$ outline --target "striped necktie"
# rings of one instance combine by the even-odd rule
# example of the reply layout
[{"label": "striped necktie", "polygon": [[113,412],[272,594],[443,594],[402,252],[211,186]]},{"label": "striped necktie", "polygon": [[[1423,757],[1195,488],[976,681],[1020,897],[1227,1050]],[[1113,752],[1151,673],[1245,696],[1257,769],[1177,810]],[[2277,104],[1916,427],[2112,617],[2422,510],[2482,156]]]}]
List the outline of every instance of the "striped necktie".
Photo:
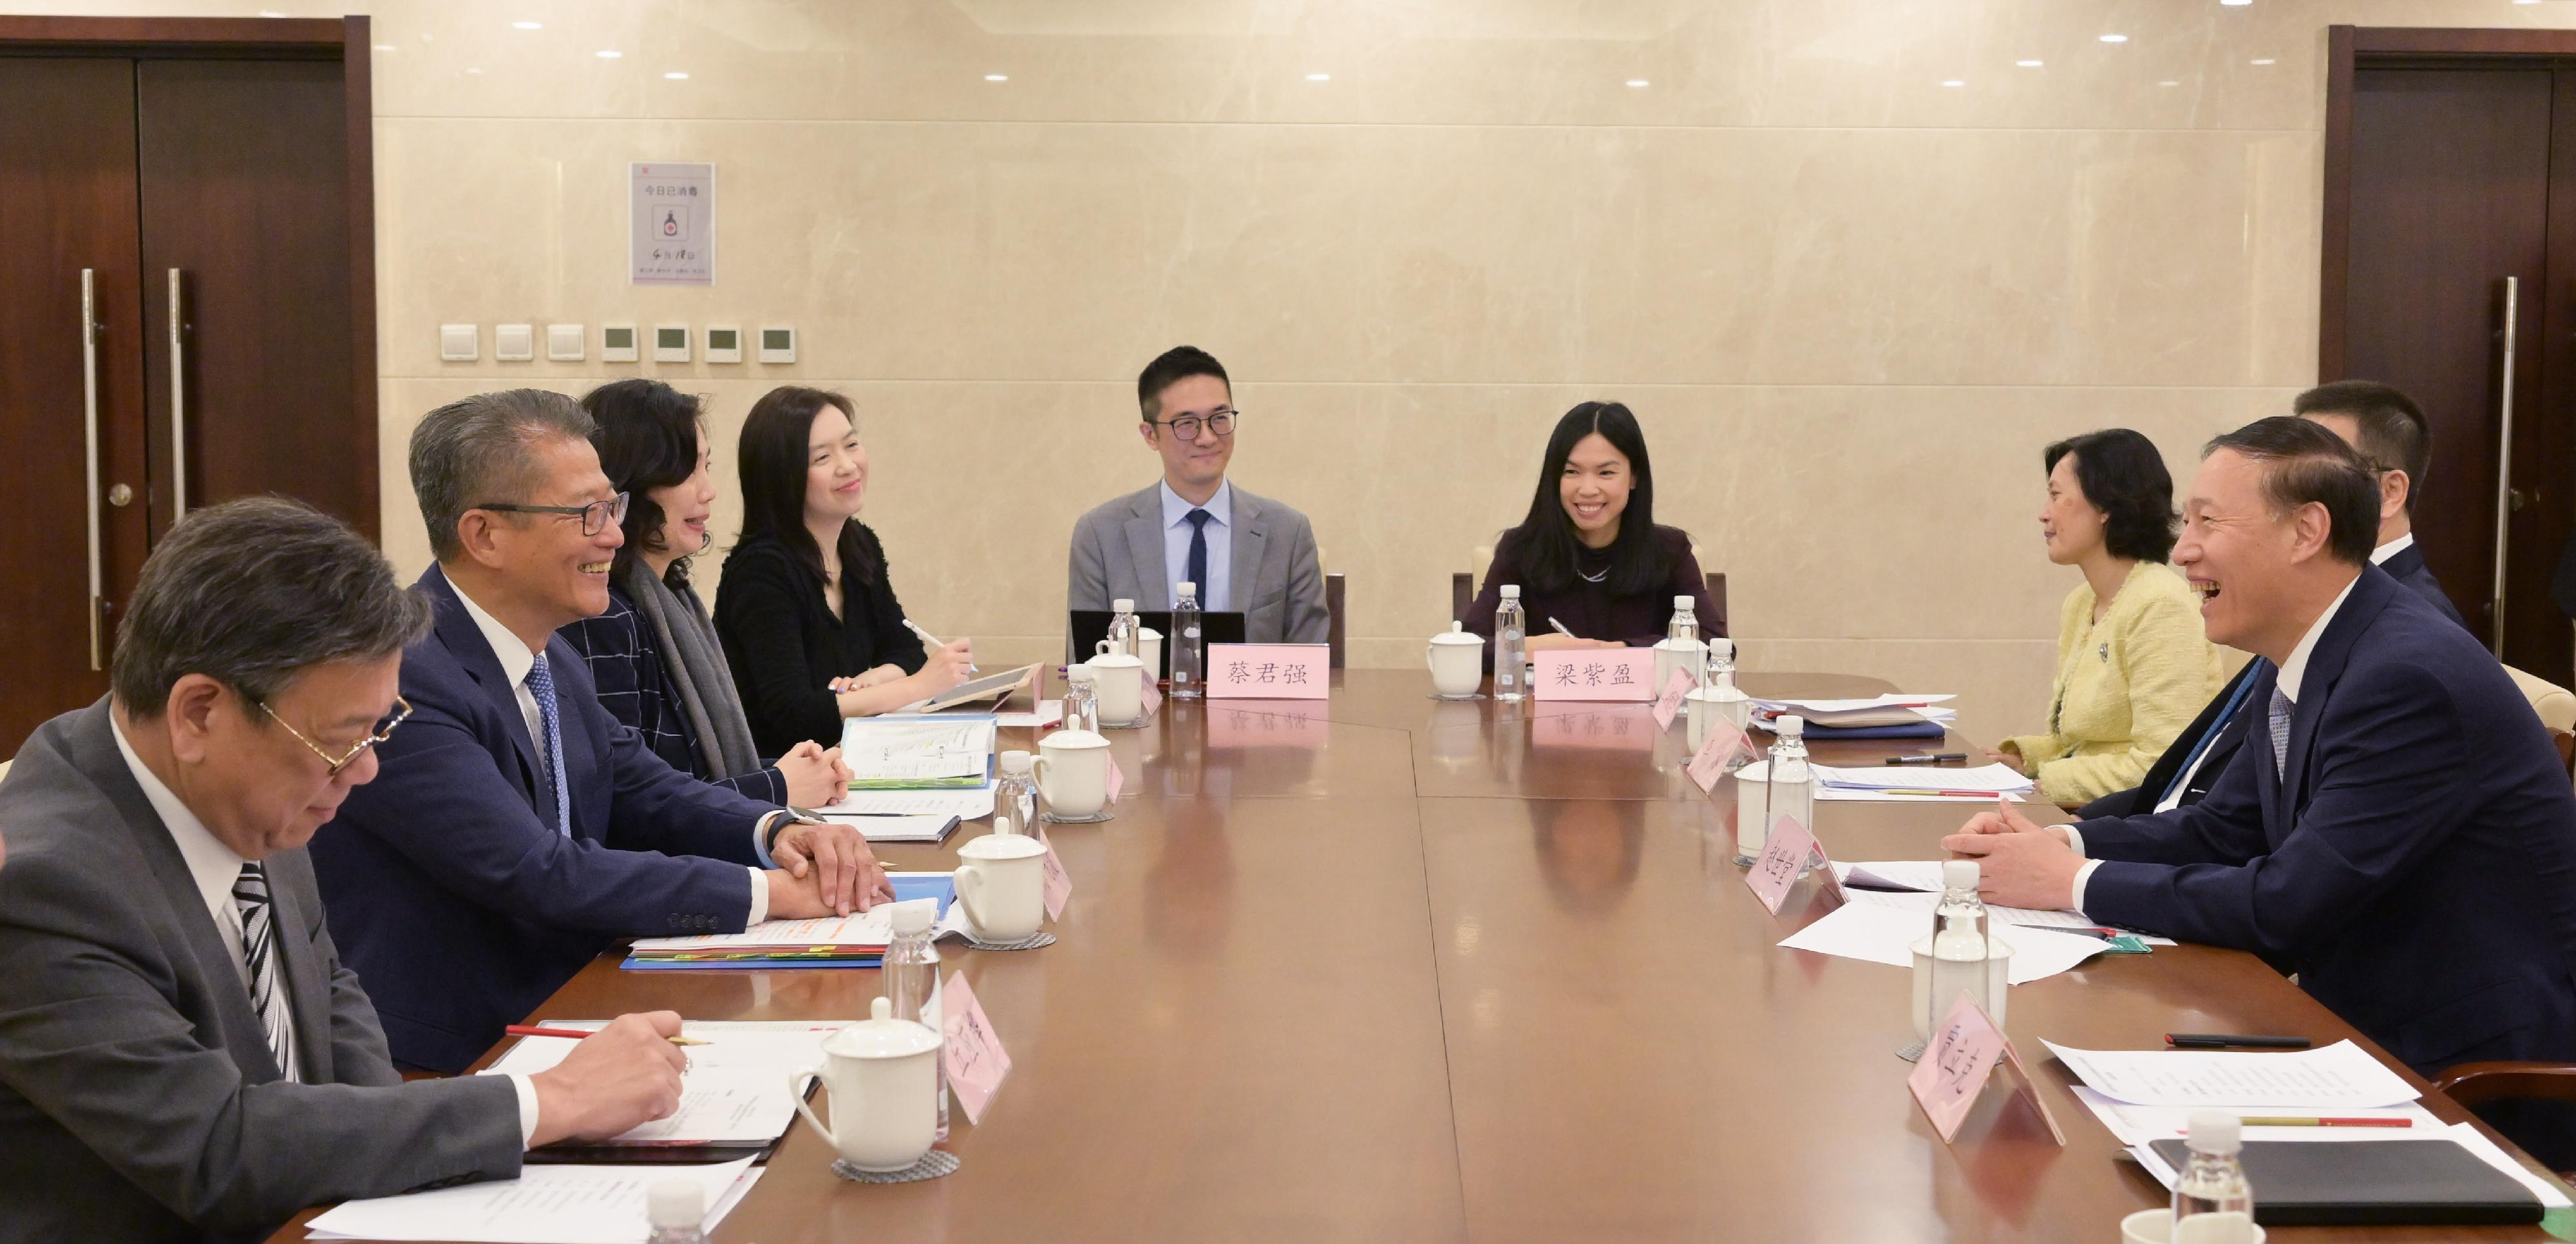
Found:
[{"label": "striped necktie", "polygon": [[2286,748],[2295,703],[2276,686],[2270,705],[2269,716],[2269,730],[2276,763],[2276,778],[2285,772]]},{"label": "striped necktie", "polygon": [[538,653],[524,680],[537,706],[545,735],[544,754],[545,776],[553,791],[559,835],[570,838],[569,798],[564,776],[563,750],[558,711],[559,707],[546,653]]},{"label": "striped necktie", "polygon": [[252,1005],[264,1028],[269,1049],[288,1082],[300,1082],[291,1016],[285,992],[279,980],[269,887],[263,863],[245,862],[232,892],[241,924],[243,953]]}]

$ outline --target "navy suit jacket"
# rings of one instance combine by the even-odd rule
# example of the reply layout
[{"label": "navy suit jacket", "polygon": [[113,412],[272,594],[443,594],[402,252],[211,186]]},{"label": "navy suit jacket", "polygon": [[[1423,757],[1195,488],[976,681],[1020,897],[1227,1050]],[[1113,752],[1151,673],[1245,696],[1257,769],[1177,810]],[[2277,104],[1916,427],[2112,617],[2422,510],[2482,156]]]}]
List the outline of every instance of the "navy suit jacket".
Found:
[{"label": "navy suit jacket", "polygon": [[396,1061],[437,1071],[461,1071],[618,937],[741,931],[750,904],[750,867],[766,867],[755,842],[756,821],[774,808],[672,769],[602,708],[581,657],[558,635],[548,642],[571,802],[572,835],[561,836],[537,751],[498,658],[440,569],[432,567],[418,583],[436,606],[434,632],[404,651],[399,688],[415,711],[378,750],[379,776],[353,790],[310,849],[334,939],[373,999]]},{"label": "navy suit jacket", "polygon": [[2366,567],[2312,650],[2288,733],[2285,768],[2276,777],[2267,721],[2277,670],[2264,669],[2251,691],[2248,740],[2202,802],[2166,813],[2080,822],[2086,854],[2105,861],[2086,883],[2085,910],[2093,918],[2257,953],[2419,1073],[2478,1059],[2576,1059],[2576,790],[2526,699],[2470,633],[2380,569]]},{"label": "navy suit jacket", "polygon": [[2419,544],[2410,544],[2379,565],[2381,569],[2431,603],[2445,616],[2465,630],[2468,625],[2428,567]]}]

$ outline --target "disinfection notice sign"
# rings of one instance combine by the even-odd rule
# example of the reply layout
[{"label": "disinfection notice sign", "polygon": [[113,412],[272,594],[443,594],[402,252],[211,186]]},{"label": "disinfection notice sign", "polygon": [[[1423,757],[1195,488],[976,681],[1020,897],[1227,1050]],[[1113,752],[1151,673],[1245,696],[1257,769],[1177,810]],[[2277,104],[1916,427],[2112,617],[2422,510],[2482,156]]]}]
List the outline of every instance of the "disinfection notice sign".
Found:
[{"label": "disinfection notice sign", "polygon": [[713,164],[656,164],[630,163],[630,283],[640,285],[711,285],[714,279]]}]

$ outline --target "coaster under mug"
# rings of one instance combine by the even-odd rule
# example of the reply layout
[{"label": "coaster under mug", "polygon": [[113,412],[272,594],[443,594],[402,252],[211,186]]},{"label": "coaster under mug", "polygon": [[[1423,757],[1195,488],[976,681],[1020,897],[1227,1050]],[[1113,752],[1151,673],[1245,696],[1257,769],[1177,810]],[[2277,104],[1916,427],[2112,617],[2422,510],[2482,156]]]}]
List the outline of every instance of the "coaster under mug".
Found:
[{"label": "coaster under mug", "polygon": [[967,944],[970,949],[982,951],[1015,951],[1039,948],[1054,944],[1057,939],[1052,933],[1042,931],[1025,939],[1007,943],[988,943],[975,940],[970,932],[967,937]]},{"label": "coaster under mug", "polygon": [[1063,824],[1088,824],[1105,822],[1114,819],[1114,814],[1105,807],[1101,811],[1091,816],[1079,817],[1067,817],[1050,810],[1041,814],[1041,819],[1050,823]]},{"label": "coaster under mug", "polygon": [[962,1159],[952,1152],[932,1149],[910,1166],[894,1171],[878,1172],[861,1170],[844,1159],[835,1159],[831,1167],[832,1174],[844,1180],[870,1184],[889,1184],[919,1181],[946,1176],[959,1168]]},{"label": "coaster under mug", "polygon": [[1487,698],[1483,693],[1473,692],[1463,695],[1453,696],[1433,692],[1426,697],[1435,701],[1450,702],[1466,702],[1480,700]]}]

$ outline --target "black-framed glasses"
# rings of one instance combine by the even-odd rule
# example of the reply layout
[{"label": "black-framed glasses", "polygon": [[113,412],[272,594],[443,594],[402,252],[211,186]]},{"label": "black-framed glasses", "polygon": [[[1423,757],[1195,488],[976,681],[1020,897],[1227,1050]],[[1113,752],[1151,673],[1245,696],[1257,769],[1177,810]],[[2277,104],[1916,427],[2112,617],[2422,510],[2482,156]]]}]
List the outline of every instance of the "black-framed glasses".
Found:
[{"label": "black-framed glasses", "polygon": [[295,738],[329,765],[328,774],[334,777],[368,750],[387,740],[393,732],[413,711],[407,700],[398,695],[395,701],[395,711],[369,735],[356,743],[337,758],[282,718],[264,701],[260,705],[263,711]]},{"label": "black-framed glasses", "polygon": [[1169,420],[1152,420],[1156,425],[1169,428],[1175,437],[1184,442],[1193,442],[1199,437],[1202,427],[1215,437],[1221,438],[1230,435],[1242,413],[1232,408],[1220,408],[1204,416],[1192,414]]},{"label": "black-framed glasses", "polygon": [[468,508],[499,512],[565,515],[580,517],[583,536],[595,536],[607,526],[622,523],[628,511],[630,498],[627,492],[619,492],[612,498],[579,506],[557,506],[493,503],[476,505]]}]

